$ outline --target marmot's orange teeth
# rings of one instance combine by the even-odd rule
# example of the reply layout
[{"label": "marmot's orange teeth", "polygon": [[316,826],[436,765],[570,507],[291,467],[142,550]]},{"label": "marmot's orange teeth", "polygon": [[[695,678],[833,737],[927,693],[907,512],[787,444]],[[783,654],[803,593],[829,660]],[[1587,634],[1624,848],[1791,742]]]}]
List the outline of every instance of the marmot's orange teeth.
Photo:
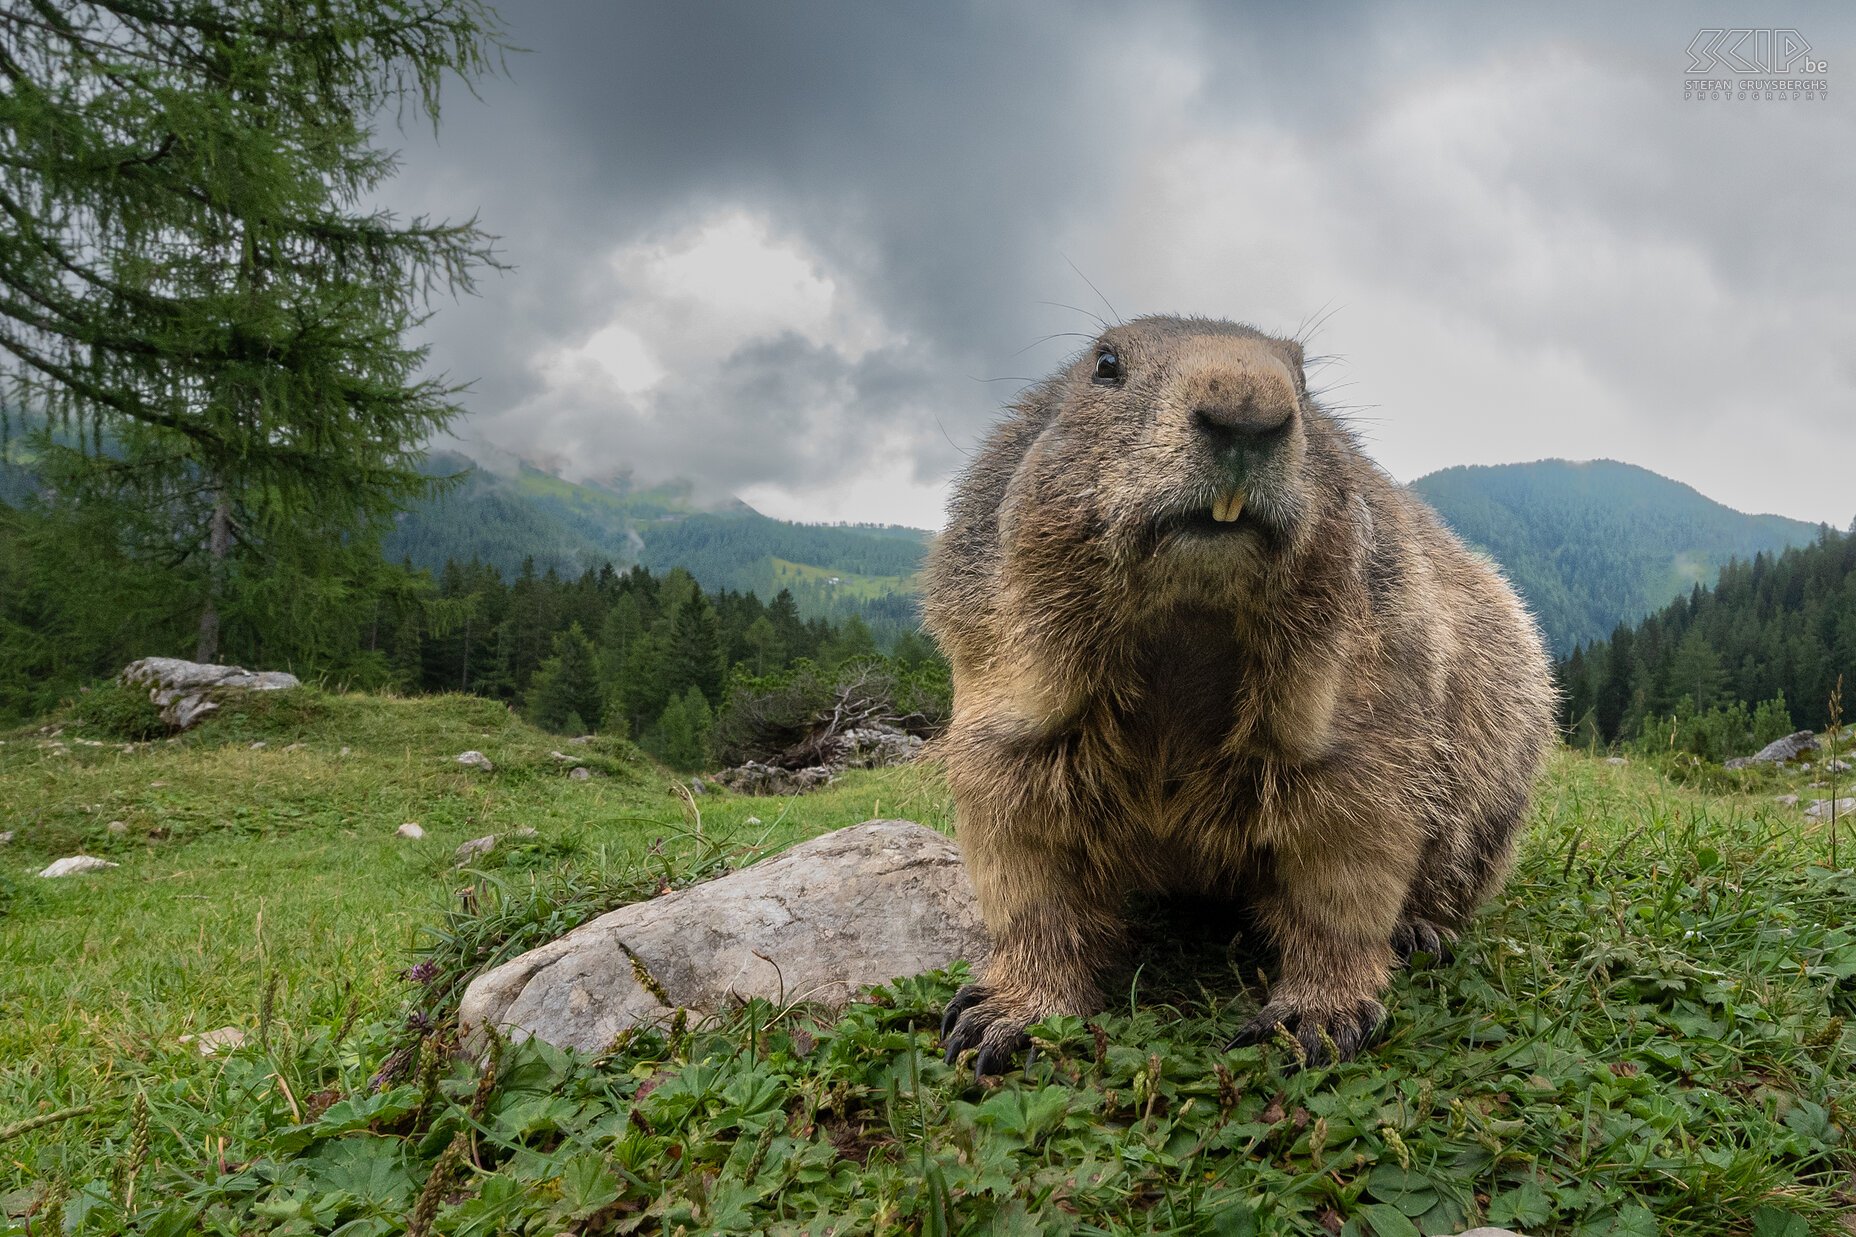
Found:
[{"label": "marmot's orange teeth", "polygon": [[1234,491],[1215,500],[1212,507],[1212,516],[1216,522],[1232,522],[1238,519],[1245,504],[1245,494],[1241,491]]}]

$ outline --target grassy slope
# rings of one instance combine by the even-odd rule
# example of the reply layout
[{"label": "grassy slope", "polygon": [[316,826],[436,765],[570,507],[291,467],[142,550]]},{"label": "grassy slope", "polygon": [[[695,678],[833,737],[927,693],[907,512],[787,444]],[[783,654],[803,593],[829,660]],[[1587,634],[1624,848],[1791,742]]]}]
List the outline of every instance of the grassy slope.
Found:
[{"label": "grassy slope", "polygon": [[872,599],[890,594],[915,592],[917,587],[916,576],[866,576],[842,572],[772,557],[773,589],[789,588],[796,584],[821,585],[835,578],[839,583],[832,588],[843,595],[860,599]]},{"label": "grassy slope", "polygon": [[[715,1030],[639,1038],[598,1062],[573,1061],[534,1047],[511,1051],[478,1112],[472,1161],[433,1194],[439,1232],[797,1231],[833,1215],[841,1232],[1371,1232],[1387,1237],[1495,1218],[1535,1232],[1832,1233],[1851,1161],[1843,1131],[1856,1097],[1845,1014],[1856,1001],[1856,878],[1823,868],[1826,834],[1772,805],[1773,778],[1712,798],[1673,788],[1646,770],[1567,755],[1550,775],[1514,884],[1476,925],[1458,962],[1399,977],[1389,1038],[1362,1062],[1285,1078],[1280,1051],[1217,1051],[1252,1004],[1219,947],[1184,958],[1160,950],[1097,1035],[1075,1019],[1048,1024],[1039,1063],[997,1089],[940,1065],[926,1032],[952,980],[911,981],[832,1024],[754,1007]],[[0,748],[0,826],[20,834],[0,859],[0,1126],[74,1104],[97,1111],[0,1141],[0,1205],[22,1218],[52,1188],[68,1225],[86,1232],[398,1232],[472,1102],[474,1067],[461,1063],[432,1095],[406,1084],[365,1099],[369,1077],[405,1038],[402,970],[421,940],[446,983],[515,930],[507,949],[575,923],[649,869],[676,878],[724,852],[740,863],[791,840],[880,814],[948,824],[944,789],[927,769],[866,772],[802,801],[699,797],[700,823],[662,775],[617,744],[569,747],[472,698],[402,701],[301,692],[219,720],[182,742],[123,750],[21,732]],[[538,837],[494,854],[475,879],[450,868],[457,841],[525,825]],[[122,862],[114,871],[51,883],[29,873],[78,847]],[[177,1039],[227,1023],[254,1034],[239,1052],[203,1059]],[[573,782],[549,749],[570,751],[607,776]],[[450,760],[468,746],[498,762],[488,776]],[[148,1113],[147,1157],[134,1153],[137,1104]],[[392,836],[405,819],[427,828],[422,843]]]}]

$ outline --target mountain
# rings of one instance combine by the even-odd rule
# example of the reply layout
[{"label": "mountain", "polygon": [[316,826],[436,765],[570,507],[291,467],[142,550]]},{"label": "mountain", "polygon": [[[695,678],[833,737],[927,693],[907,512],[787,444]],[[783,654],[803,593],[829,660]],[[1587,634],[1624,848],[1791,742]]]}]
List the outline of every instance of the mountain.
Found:
[{"label": "mountain", "polygon": [[1747,515],[1707,498],[1691,487],[1637,466],[1609,460],[1582,462],[1547,460],[1524,464],[1450,467],[1411,483],[1458,535],[1495,558],[1534,610],[1556,655],[1607,637],[1620,622],[1634,622],[1700,584],[1710,583],[1724,563],[1815,541],[1820,531],[1817,525],[1773,515]]},{"label": "mountain", "polygon": [[400,516],[385,544],[387,554],[436,571],[448,560],[480,559],[512,579],[525,559],[533,557],[538,568],[573,574],[611,562],[620,569],[638,563],[658,572],[683,566],[708,590],[752,591],[764,599],[789,588],[806,616],[840,617],[859,612],[880,632],[913,624],[915,579],[931,534],[902,526],[801,524],[770,518],[737,501],[715,511],[697,507],[685,482],[639,488],[626,480],[571,482],[524,461],[486,469],[459,455],[437,454],[427,464],[432,475],[454,478],[446,492]]}]

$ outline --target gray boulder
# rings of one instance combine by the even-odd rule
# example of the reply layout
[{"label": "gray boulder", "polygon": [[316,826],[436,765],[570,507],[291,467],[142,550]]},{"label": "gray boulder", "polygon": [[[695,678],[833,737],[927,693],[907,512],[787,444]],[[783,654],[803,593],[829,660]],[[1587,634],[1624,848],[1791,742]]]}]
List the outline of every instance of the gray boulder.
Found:
[{"label": "gray boulder", "polygon": [[1725,762],[1725,768],[1736,769],[1764,763],[1787,763],[1819,749],[1812,731],[1804,730],[1774,741],[1752,756],[1730,759]]},{"label": "gray boulder", "polygon": [[588,1052],[602,1050],[627,1027],[665,1023],[679,1006],[699,1015],[714,1014],[748,998],[842,1006],[865,986],[948,966],[957,959],[981,962],[990,948],[970,884],[951,838],[912,822],[880,819],[822,836],[727,876],[611,912],[479,976],[467,987],[459,1011],[460,1030],[470,1036],[484,1028]]},{"label": "gray boulder", "polygon": [[836,762],[850,768],[879,768],[913,760],[924,745],[924,739],[890,727],[848,729],[843,736],[844,744]]},{"label": "gray boulder", "polygon": [[237,666],[193,662],[174,658],[143,658],[128,665],[118,676],[123,683],[134,686],[147,686],[164,722],[176,730],[185,730],[219,707],[226,692],[287,690],[301,686],[299,679],[289,673],[274,671],[253,672]]},{"label": "gray boulder", "polygon": [[1834,814],[1839,819],[1856,816],[1856,798],[1841,798],[1834,800],[1815,800],[1806,809],[1807,818],[1813,820],[1830,820]]},{"label": "gray boulder", "polygon": [[787,769],[752,761],[714,775],[713,781],[739,794],[754,795],[790,795],[802,793],[830,783],[837,773],[831,766],[819,765],[796,769]]}]

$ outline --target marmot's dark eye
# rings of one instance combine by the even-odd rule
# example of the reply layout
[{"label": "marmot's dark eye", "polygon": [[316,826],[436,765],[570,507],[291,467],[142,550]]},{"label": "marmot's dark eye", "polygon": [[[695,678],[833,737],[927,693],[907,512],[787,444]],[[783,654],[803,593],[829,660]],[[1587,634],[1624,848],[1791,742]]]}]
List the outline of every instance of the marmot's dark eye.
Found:
[{"label": "marmot's dark eye", "polygon": [[1091,380],[1099,384],[1115,384],[1122,381],[1124,373],[1120,358],[1112,351],[1099,352]]}]

